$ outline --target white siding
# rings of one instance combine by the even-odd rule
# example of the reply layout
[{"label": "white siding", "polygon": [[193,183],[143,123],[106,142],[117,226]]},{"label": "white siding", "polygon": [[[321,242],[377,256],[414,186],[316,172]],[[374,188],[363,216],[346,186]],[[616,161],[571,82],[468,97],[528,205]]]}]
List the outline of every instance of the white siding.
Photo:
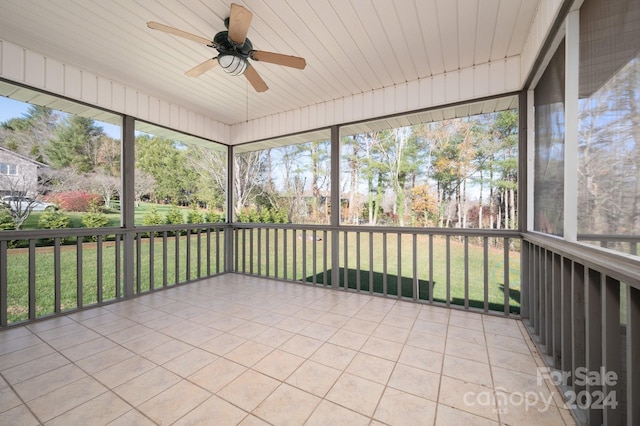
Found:
[{"label": "white siding", "polygon": [[231,130],[231,144],[235,144],[264,139],[301,131],[311,130],[338,124],[369,119],[385,115],[395,114],[469,100],[479,97],[503,94],[521,90],[520,57],[516,56],[498,61],[494,61],[487,65],[477,66],[418,80],[319,104],[267,117],[267,121],[257,119],[235,124]]},{"label": "white siding", "polygon": [[0,39],[0,77],[72,99],[105,108],[114,112],[127,114],[163,126],[169,127],[205,138],[225,143],[229,142],[230,126],[223,124],[166,100],[155,98],[133,88],[109,80],[90,72],[61,62],[36,52],[30,51],[10,42]]}]

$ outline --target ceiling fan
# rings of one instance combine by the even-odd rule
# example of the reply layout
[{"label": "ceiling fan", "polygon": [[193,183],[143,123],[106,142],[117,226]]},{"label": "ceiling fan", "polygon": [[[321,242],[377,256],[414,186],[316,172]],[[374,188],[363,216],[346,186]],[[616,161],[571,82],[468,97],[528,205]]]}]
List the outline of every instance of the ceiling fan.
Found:
[{"label": "ceiling fan", "polygon": [[197,77],[219,65],[230,75],[244,75],[257,92],[263,92],[268,90],[268,86],[249,62],[249,59],[301,69],[305,69],[306,63],[304,58],[257,50],[254,50],[251,42],[247,37],[248,30],[253,16],[252,12],[240,5],[233,3],[230,10],[230,16],[224,20],[227,31],[219,31],[212,40],[199,36],[153,21],[146,23],[149,28],[162,31],[166,33],[185,38],[200,43],[217,50],[218,54],[215,58],[209,59],[189,70],[185,74],[191,77]]}]

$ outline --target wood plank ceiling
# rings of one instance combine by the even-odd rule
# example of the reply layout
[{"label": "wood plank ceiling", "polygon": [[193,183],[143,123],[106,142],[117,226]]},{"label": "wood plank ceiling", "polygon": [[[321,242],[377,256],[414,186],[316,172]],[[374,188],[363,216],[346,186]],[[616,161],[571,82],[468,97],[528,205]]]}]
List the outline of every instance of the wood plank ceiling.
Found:
[{"label": "wood plank ceiling", "polygon": [[254,16],[248,36],[256,49],[305,57],[308,67],[303,71],[264,63],[253,63],[271,90],[256,94],[243,77],[232,77],[217,68],[198,78],[186,77],[183,72],[217,54],[212,49],[194,42],[148,29],[145,22],[154,20],[210,39],[224,27],[223,19],[228,16],[231,0],[0,0],[0,38],[146,92],[156,97],[170,99],[187,108],[227,124],[231,124],[311,105],[506,58],[521,54],[539,0],[529,0],[234,0],[252,11]]}]

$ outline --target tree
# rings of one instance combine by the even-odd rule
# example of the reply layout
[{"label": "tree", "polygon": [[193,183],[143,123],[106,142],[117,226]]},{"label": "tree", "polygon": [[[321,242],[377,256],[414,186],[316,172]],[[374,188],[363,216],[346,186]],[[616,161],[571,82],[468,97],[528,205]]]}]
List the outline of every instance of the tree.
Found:
[{"label": "tree", "polygon": [[171,141],[165,138],[146,135],[136,137],[136,169],[152,175],[156,182],[156,186],[154,192],[156,197],[170,200],[174,203],[190,204],[194,192],[193,183],[196,177],[192,168],[188,166],[186,154],[187,148],[183,144]]},{"label": "tree", "polygon": [[424,227],[433,226],[433,221],[437,219],[438,209],[437,197],[433,195],[431,188],[427,185],[422,185],[412,188],[411,193],[413,211],[419,214],[418,220]]},{"label": "tree", "polygon": [[27,111],[22,117],[14,118],[0,124],[0,144],[11,150],[24,156],[46,164],[49,162],[46,153],[46,148],[53,137],[55,132],[57,117],[51,109],[39,106],[31,105]]},{"label": "tree", "polygon": [[120,179],[103,173],[97,172],[96,173],[92,173],[85,176],[85,181],[89,190],[94,193],[99,194],[102,198],[105,207],[110,208],[111,206],[111,199],[120,192]]},{"label": "tree", "polygon": [[155,178],[151,175],[141,170],[137,170],[134,179],[134,194],[136,206],[139,206],[143,196],[152,194],[153,191],[156,186]]},{"label": "tree", "polygon": [[208,209],[223,209],[225,200],[227,177],[226,152],[210,149],[196,145],[190,145],[186,153],[187,163],[193,170],[197,178],[195,182],[195,194],[198,200],[206,203]]},{"label": "tree", "polygon": [[7,206],[3,204],[0,208],[4,208],[11,217],[14,224],[14,229],[19,230],[31,213],[33,206],[38,200],[39,191],[37,182],[27,178],[23,175],[11,176],[0,173],[0,187],[4,188],[4,193],[11,197],[17,198],[21,201],[10,202]]},{"label": "tree", "polygon": [[263,161],[261,151],[253,151],[245,153],[237,154],[234,157],[233,195],[234,205],[234,214],[238,215],[242,210],[256,194],[256,190],[260,187],[262,181]]},{"label": "tree", "polygon": [[[305,159],[297,173],[304,174],[310,173],[311,192],[313,200],[310,206],[310,214],[313,222],[318,220],[319,209],[322,203],[322,190],[328,185],[330,174],[329,153],[330,145],[329,141],[314,141],[297,145],[297,148]],[[328,218],[329,211],[325,207],[325,219]]]},{"label": "tree", "polygon": [[101,127],[97,126],[93,120],[88,118],[72,115],[63,120],[57,127],[54,136],[46,150],[52,166],[56,168],[61,168],[73,166],[80,172],[88,172],[92,171],[96,168],[99,148],[104,135]]}]

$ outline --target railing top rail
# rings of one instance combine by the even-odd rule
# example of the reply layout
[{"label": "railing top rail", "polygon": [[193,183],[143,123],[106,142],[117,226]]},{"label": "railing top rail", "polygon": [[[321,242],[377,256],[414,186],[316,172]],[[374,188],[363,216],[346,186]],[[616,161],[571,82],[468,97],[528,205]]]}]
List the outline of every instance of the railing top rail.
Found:
[{"label": "railing top rail", "polygon": [[601,248],[580,243],[570,242],[558,237],[534,232],[529,232],[522,235],[524,241],[530,242],[582,264],[591,269],[602,272],[609,276],[634,287],[640,289],[640,259],[636,256],[626,254],[618,252],[611,252]]},{"label": "railing top rail", "polygon": [[520,231],[512,230],[484,229],[454,228],[443,228],[401,227],[379,226],[344,225],[336,226],[312,224],[281,224],[259,223],[232,223],[233,228],[238,229],[264,228],[273,229],[323,230],[332,231],[375,233],[404,234],[413,234],[462,236],[485,237],[512,238],[520,238]]},{"label": "railing top rail", "polygon": [[618,242],[640,242],[640,235],[632,235],[610,234],[578,234],[577,237],[578,241],[595,241]]},{"label": "railing top rail", "polygon": [[199,229],[227,228],[231,225],[224,223],[213,223],[181,224],[173,225],[143,226],[136,227],[132,229],[128,229],[121,227],[85,228],[44,229],[28,230],[14,230],[0,231],[0,241],[37,239],[58,237],[62,238],[104,235],[123,235],[128,233],[174,231]]}]

